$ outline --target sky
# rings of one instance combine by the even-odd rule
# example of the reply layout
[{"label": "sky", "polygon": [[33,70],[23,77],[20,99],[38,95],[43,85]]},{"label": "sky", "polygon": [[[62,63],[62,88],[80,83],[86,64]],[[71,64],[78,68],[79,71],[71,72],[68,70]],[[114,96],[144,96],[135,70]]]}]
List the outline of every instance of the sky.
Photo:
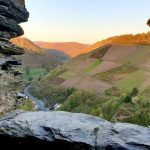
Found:
[{"label": "sky", "polygon": [[147,27],[146,22],[150,16],[150,0],[26,0],[26,7],[30,13],[30,17],[28,22],[21,24],[25,32],[24,36],[34,41],[60,42],[74,42],[87,43],[92,44],[96,42],[109,37],[112,36],[124,34],[129,34],[134,33],[132,34],[147,32],[149,31],[148,25]]}]

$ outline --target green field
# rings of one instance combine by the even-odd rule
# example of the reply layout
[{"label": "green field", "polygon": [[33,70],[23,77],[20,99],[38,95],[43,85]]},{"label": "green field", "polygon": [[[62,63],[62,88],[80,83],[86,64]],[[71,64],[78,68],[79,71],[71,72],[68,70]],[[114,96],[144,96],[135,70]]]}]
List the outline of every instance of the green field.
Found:
[{"label": "green field", "polygon": [[43,75],[47,74],[47,73],[46,69],[42,68],[31,69],[29,68],[19,68],[15,69],[23,73],[23,79],[26,81],[32,79],[36,79]]},{"label": "green field", "polygon": [[139,89],[142,90],[140,89],[141,87],[141,86],[145,79],[145,72],[143,70],[140,70],[136,71],[130,74],[122,80],[118,82],[117,83],[116,85],[128,91],[130,91],[135,87]]},{"label": "green field", "polygon": [[75,73],[71,71],[67,71],[65,72],[58,77],[60,77],[67,80],[68,79],[73,77],[76,76],[76,73]]},{"label": "green field", "polygon": [[150,97],[150,86],[148,86],[142,93],[147,96]]},{"label": "green field", "polygon": [[89,73],[94,69],[99,66],[102,62],[101,60],[96,60],[95,62],[83,70],[83,74],[84,73],[88,74]]},{"label": "green field", "polygon": [[59,66],[58,67],[49,72],[49,74],[43,79],[46,81],[50,81],[57,78],[57,77],[62,74],[67,70],[63,67]]},{"label": "green field", "polygon": [[131,73],[139,69],[135,67],[130,65],[125,64],[121,66],[107,71],[106,72],[102,72],[102,73],[96,75],[96,77],[103,80],[104,81],[109,82],[113,82],[113,79],[120,75],[125,74]]}]

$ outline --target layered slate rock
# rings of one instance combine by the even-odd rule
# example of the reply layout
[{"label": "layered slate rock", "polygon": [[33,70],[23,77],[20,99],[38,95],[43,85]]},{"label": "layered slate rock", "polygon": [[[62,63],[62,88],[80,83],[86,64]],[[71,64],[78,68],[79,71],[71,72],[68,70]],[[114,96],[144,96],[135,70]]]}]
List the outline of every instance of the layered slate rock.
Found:
[{"label": "layered slate rock", "polygon": [[20,55],[24,54],[24,49],[23,49],[19,47],[17,47],[8,41],[0,40],[0,54],[11,55]]},{"label": "layered slate rock", "polygon": [[124,123],[120,123],[114,124],[102,119],[88,115],[84,114],[76,113],[60,112],[16,112],[0,120],[0,144],[7,145],[7,143],[20,146],[25,145],[36,145],[34,146],[41,145],[39,146],[46,145],[51,149],[57,149],[59,148],[67,150],[127,150],[150,150],[150,129],[145,127],[141,127],[141,126]]},{"label": "layered slate rock", "polygon": [[25,7],[25,5],[24,0],[0,0],[0,115],[15,108],[16,106],[16,95],[17,95],[15,91],[20,85],[20,80],[15,76],[21,74],[13,69],[17,66],[22,64],[22,63],[13,56],[11,55],[20,55],[24,54],[25,50],[14,45],[10,42],[8,41],[12,38],[17,37],[24,34],[23,30],[19,24],[28,20],[29,14]]},{"label": "layered slate rock", "polygon": [[[25,5],[24,0],[0,0],[0,46],[0,53],[13,55],[22,54],[24,53],[24,50],[15,46],[9,42],[8,41],[9,39],[20,36],[24,34],[24,32],[19,23],[24,22],[28,20],[29,14],[25,7]],[[7,48],[8,50],[8,51],[6,50]],[[13,50],[10,50],[11,49]]]},{"label": "layered slate rock", "polygon": [[0,29],[1,31],[5,31],[5,35],[7,35],[7,38],[17,37],[18,36],[23,35],[23,31],[21,27],[18,24],[22,22],[26,22],[28,20],[29,14],[25,7],[25,5],[24,0],[0,0]]}]

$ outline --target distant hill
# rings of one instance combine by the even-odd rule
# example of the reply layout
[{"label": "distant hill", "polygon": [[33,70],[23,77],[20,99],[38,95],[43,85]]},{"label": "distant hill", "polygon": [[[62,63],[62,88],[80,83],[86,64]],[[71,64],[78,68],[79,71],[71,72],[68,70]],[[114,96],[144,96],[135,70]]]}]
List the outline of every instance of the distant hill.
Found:
[{"label": "distant hill", "polygon": [[128,44],[132,45],[133,44],[135,45],[140,44],[144,45],[145,44],[150,44],[150,32],[146,33],[143,33],[134,35],[132,34],[123,35],[111,37],[107,39],[105,39],[101,41],[99,41],[83,50],[81,53],[87,53],[94,50],[95,49],[99,47],[109,43],[120,44]]},{"label": "distant hill", "polygon": [[102,41],[96,43],[83,51],[85,52],[89,52],[76,57],[72,59],[62,67],[65,71],[60,73],[58,77],[63,82],[59,85],[69,87],[73,87],[101,92],[102,92],[114,86],[127,90],[131,90],[133,87],[137,87],[140,91],[148,91],[150,87],[150,78],[149,80],[150,74],[150,33],[144,34],[132,35],[127,35],[112,37]]},{"label": "distant hill", "polygon": [[45,66],[57,65],[62,63],[65,62],[70,59],[70,56],[61,51],[53,49],[45,49],[41,48],[35,44],[30,40],[26,38],[22,37],[18,37],[10,40],[12,43],[17,45],[25,49],[26,53],[24,55],[18,56],[23,62],[25,66],[30,66],[32,68],[37,68]]},{"label": "distant hill", "polygon": [[41,48],[35,44],[30,40],[24,37],[17,37],[19,38],[14,38],[10,40],[13,44],[17,45],[23,48],[27,51],[29,52],[33,52],[37,53],[44,52],[42,48]]},{"label": "distant hill", "polygon": [[35,41],[34,43],[40,47],[47,49],[56,49],[62,51],[72,57],[74,57],[80,54],[82,54],[82,51],[86,48],[90,46],[91,45],[78,43],[74,42],[60,43],[56,42],[58,43],[44,42]]},{"label": "distant hill", "polygon": [[143,33],[134,35],[132,34],[123,35],[119,36],[111,37],[107,39],[94,43],[96,44],[91,45],[76,43],[72,42],[64,43],[59,43],[41,42],[35,41],[34,43],[38,46],[44,48],[56,49],[60,50],[64,52],[72,57],[75,57],[81,54],[87,53],[94,50],[95,49],[99,47],[109,43],[120,44],[138,44],[142,44],[142,45],[146,44],[150,44],[150,32],[146,33]]}]

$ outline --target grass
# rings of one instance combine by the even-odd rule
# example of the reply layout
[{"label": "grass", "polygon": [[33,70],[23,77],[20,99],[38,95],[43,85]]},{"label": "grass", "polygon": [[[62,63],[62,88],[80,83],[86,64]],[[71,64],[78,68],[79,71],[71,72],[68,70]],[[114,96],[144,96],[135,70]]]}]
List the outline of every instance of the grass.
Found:
[{"label": "grass", "polygon": [[46,70],[43,68],[39,68],[37,69],[32,69],[30,75],[31,77],[38,78],[41,74],[46,73]]},{"label": "grass", "polygon": [[137,45],[136,48],[137,46],[137,51],[133,54],[129,56],[124,60],[122,61],[125,62],[129,62],[134,65],[139,65],[145,62],[147,61],[145,60],[149,60],[150,52],[150,46],[148,45]]},{"label": "grass", "polygon": [[132,90],[134,87],[137,87],[139,90],[141,86],[144,81],[145,77],[144,79],[145,75],[145,72],[141,70],[137,70],[139,71],[136,71],[130,74],[126,77],[117,83],[117,87],[118,86],[128,91]]},{"label": "grass", "polygon": [[112,81],[114,77],[117,77],[117,75],[120,75],[134,72],[135,71],[139,69],[135,67],[127,64],[125,64],[119,67],[115,68],[114,68],[105,72],[103,72],[99,74],[96,75],[96,77],[108,82],[114,82]]},{"label": "grass", "polygon": [[66,80],[75,76],[76,76],[76,73],[69,71],[64,72],[62,75],[60,75],[61,78],[66,79]]},{"label": "grass", "polygon": [[44,79],[45,81],[49,81],[54,79],[58,77],[58,76],[62,74],[67,70],[63,68],[64,67],[59,66],[58,67],[51,71]]},{"label": "grass", "polygon": [[27,75],[26,70],[25,68],[17,68],[16,70],[23,72],[23,76],[24,80],[29,80],[30,78],[35,79],[39,78],[42,74],[46,74],[47,73],[46,69],[42,68],[30,69],[29,68],[29,72]]},{"label": "grass", "polygon": [[23,104],[20,109],[24,110],[25,111],[33,111],[33,107],[32,102],[31,100],[24,100]]},{"label": "grass", "polygon": [[95,62],[83,70],[83,73],[88,74],[89,73],[94,69],[99,66],[102,62],[101,60],[96,60]]},{"label": "grass", "polygon": [[150,86],[149,86],[145,89],[144,90],[142,93],[147,96],[150,97]]}]

